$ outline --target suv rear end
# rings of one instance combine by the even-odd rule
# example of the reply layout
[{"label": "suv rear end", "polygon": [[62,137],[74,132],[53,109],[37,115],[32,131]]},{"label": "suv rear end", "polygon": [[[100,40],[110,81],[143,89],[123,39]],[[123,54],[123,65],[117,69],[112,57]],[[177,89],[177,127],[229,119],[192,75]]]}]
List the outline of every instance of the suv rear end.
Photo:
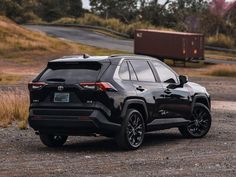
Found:
[{"label": "suv rear end", "polygon": [[29,122],[30,126],[34,128],[34,130],[42,134],[72,135],[96,133],[107,134],[111,135],[118,131],[120,127],[120,124],[113,120],[111,114],[114,101],[109,97],[109,93],[115,95],[117,91],[113,85],[108,81],[102,79],[105,72],[109,74],[108,68],[112,65],[108,57],[96,57],[96,59],[90,58],[88,59],[80,57],[67,59],[69,58],[54,60],[49,62],[47,67],[33,82],[29,83],[30,99],[30,109]]}]

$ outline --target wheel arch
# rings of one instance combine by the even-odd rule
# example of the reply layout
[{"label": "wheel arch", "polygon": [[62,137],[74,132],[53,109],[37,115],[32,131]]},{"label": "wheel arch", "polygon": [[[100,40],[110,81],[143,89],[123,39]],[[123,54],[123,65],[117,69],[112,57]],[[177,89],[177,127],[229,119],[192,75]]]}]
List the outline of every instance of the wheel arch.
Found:
[{"label": "wheel arch", "polygon": [[192,108],[192,112],[195,104],[195,103],[199,103],[204,104],[210,111],[211,107],[210,98],[203,94],[198,94],[200,95],[195,95],[193,99]]},{"label": "wheel arch", "polygon": [[121,117],[124,118],[126,114],[127,110],[132,108],[137,110],[141,112],[139,113],[141,113],[143,117],[145,122],[146,122],[149,116],[148,117],[148,112],[147,107],[145,101],[144,101],[140,99],[128,99],[130,100],[126,100],[121,113]]}]

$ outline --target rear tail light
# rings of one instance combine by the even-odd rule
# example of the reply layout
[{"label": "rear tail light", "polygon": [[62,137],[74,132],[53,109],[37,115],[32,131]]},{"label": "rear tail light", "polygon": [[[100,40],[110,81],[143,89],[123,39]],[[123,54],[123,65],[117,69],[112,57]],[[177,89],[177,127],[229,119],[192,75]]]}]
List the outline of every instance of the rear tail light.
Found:
[{"label": "rear tail light", "polygon": [[38,90],[42,88],[48,84],[44,82],[30,82],[28,85],[29,90]]},{"label": "rear tail light", "polygon": [[108,82],[90,82],[86,83],[80,83],[81,86],[86,89],[96,89],[102,91],[117,91],[115,87],[111,84]]}]

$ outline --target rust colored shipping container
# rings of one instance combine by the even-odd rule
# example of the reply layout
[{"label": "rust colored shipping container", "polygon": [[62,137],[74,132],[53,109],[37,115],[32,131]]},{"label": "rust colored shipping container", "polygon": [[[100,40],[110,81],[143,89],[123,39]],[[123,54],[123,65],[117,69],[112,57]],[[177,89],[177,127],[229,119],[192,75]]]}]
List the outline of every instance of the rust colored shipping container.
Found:
[{"label": "rust colored shipping container", "polygon": [[165,59],[182,60],[186,61],[193,60],[203,60],[204,58],[204,34],[192,33],[175,32],[169,31],[149,30],[145,29],[139,29],[135,31],[134,48],[134,53],[136,54],[147,55],[159,58],[160,59]]}]

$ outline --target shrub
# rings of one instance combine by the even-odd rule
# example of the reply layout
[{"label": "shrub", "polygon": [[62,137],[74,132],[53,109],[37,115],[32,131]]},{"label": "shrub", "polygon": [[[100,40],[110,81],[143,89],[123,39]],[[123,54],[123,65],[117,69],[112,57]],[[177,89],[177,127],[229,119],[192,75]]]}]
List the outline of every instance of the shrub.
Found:
[{"label": "shrub", "polygon": [[229,48],[233,48],[234,46],[234,40],[230,37],[223,34],[218,34],[220,35],[216,35],[208,37],[206,42],[207,44],[208,45],[218,47]]},{"label": "shrub", "polygon": [[63,18],[61,18],[51,23],[54,24],[73,24],[77,22],[75,18],[65,17]]}]

